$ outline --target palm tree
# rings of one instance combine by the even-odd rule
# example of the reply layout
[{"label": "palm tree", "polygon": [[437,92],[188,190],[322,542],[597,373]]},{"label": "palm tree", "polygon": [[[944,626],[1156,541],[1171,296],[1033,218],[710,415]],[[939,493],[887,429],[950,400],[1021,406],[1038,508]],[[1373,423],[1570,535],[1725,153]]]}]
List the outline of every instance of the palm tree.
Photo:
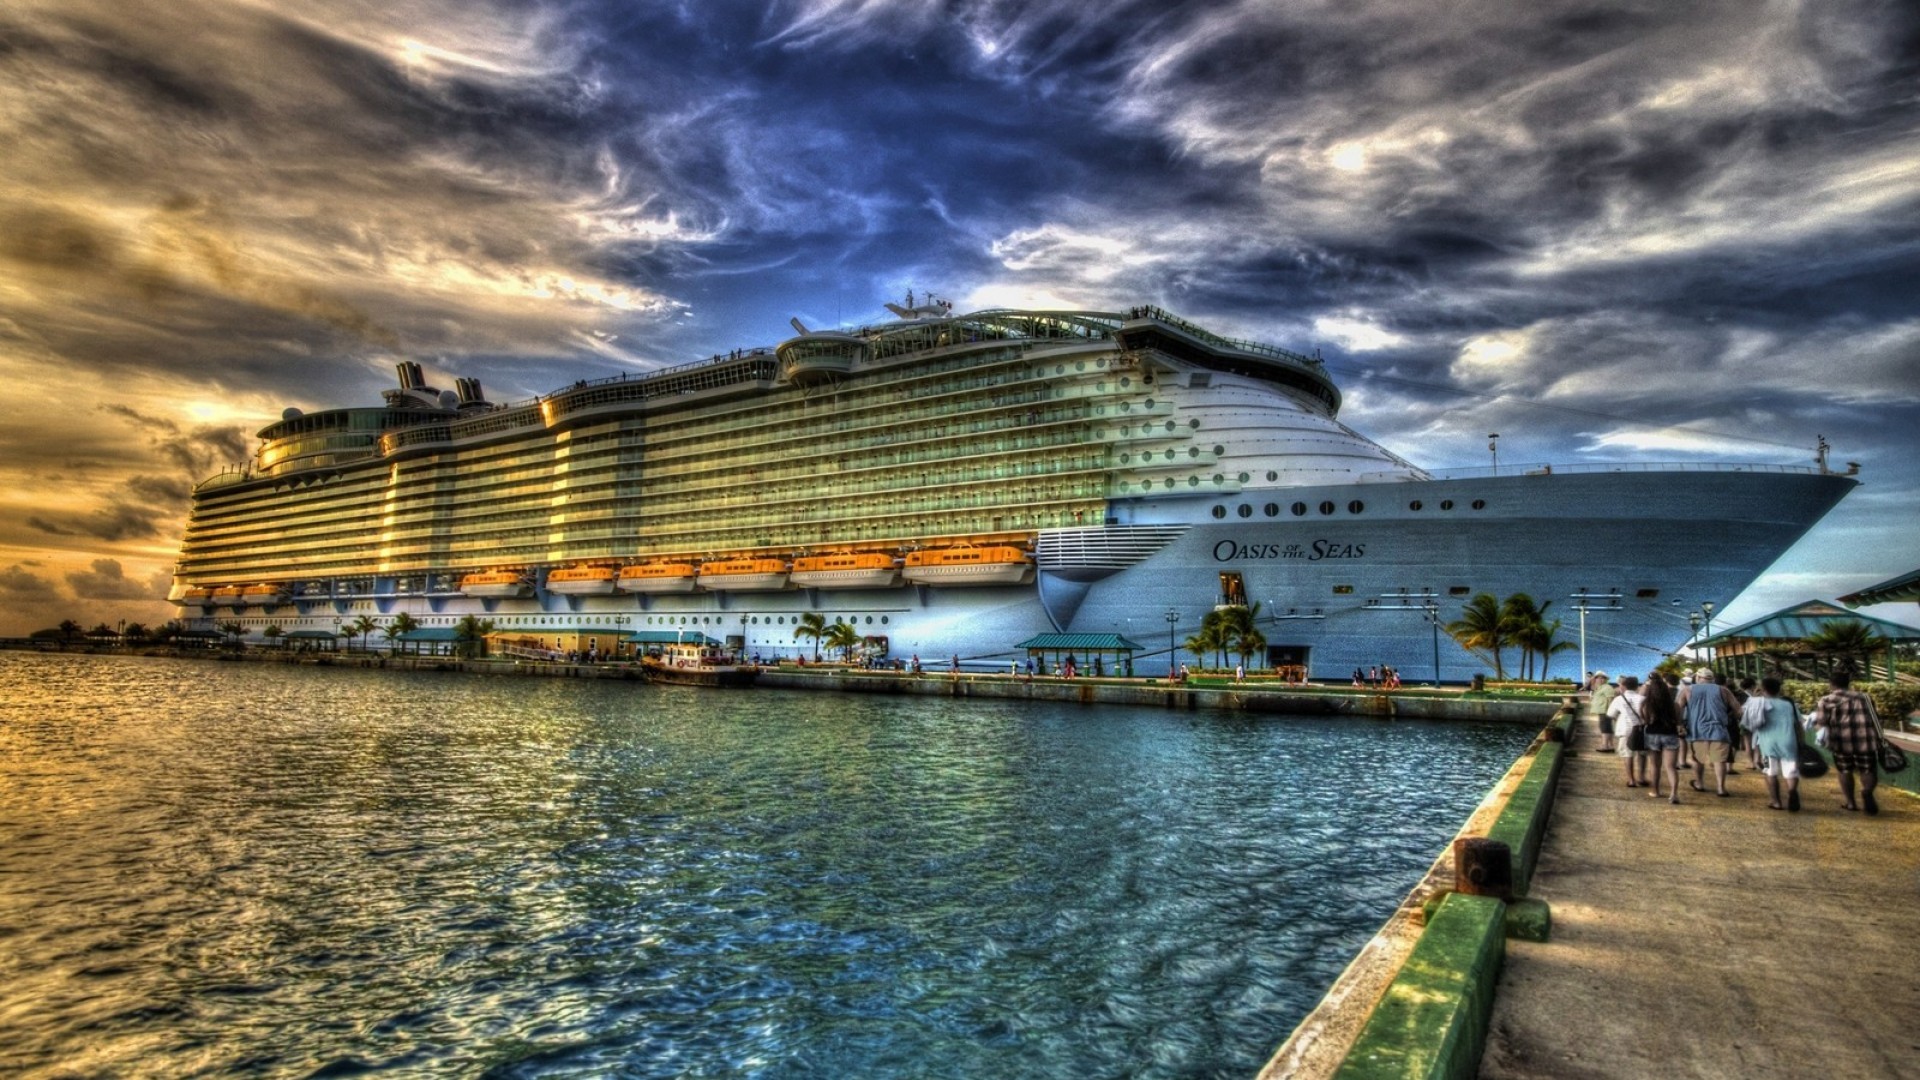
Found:
[{"label": "palm tree", "polygon": [[245,626],[241,622],[230,620],[218,624],[218,629],[227,640],[227,644],[237,647],[241,636],[245,633]]},{"label": "palm tree", "polygon": [[1501,617],[1506,640],[1519,647],[1522,652],[1522,679],[1532,679],[1534,656],[1551,647],[1550,635],[1545,622],[1545,611],[1553,605],[1551,600],[1539,604],[1527,593],[1516,593],[1507,597],[1501,604]]},{"label": "palm tree", "polygon": [[399,612],[384,629],[385,636],[391,645],[396,642],[402,636],[419,629],[419,622],[407,612]]},{"label": "palm tree", "polygon": [[794,633],[795,638],[811,638],[814,643],[814,662],[819,663],[821,639],[827,632],[824,616],[814,612],[809,612],[802,615]]},{"label": "palm tree", "polygon": [[1501,651],[1508,642],[1507,627],[1500,602],[1491,594],[1483,592],[1476,595],[1463,607],[1461,618],[1447,624],[1444,629],[1463,649],[1483,660],[1490,657],[1495,668],[1495,678],[1505,680]]},{"label": "palm tree", "polygon": [[59,623],[56,629],[63,647],[69,645],[74,637],[78,636],[83,630],[82,626],[72,619],[67,619]]},{"label": "palm tree", "polygon": [[844,661],[851,661],[851,651],[860,644],[861,636],[858,630],[850,623],[837,621],[826,629],[824,635],[826,646],[830,649],[841,649]]},{"label": "palm tree", "polygon": [[123,631],[123,639],[129,642],[140,642],[149,637],[152,631],[142,623],[135,622],[127,624]]},{"label": "palm tree", "polygon": [[1853,673],[1864,667],[1870,670],[1870,658],[1873,653],[1886,647],[1885,639],[1876,634],[1869,625],[1857,620],[1827,620],[1817,632],[1802,640],[1801,644],[1810,651],[1829,660],[1830,671],[1837,668]]},{"label": "palm tree", "polygon": [[350,626],[351,631],[360,636],[364,646],[368,637],[372,632],[382,629],[382,625],[374,616],[362,614]]},{"label": "palm tree", "polygon": [[267,625],[262,631],[262,636],[270,643],[275,642],[284,635],[285,632],[281,626],[276,623]]},{"label": "palm tree", "polygon": [[463,617],[454,627],[457,651],[464,659],[485,653],[486,638],[495,631],[495,624],[490,620],[481,620],[470,614]]},{"label": "palm tree", "polygon": [[1231,643],[1232,651],[1238,655],[1242,666],[1249,666],[1252,657],[1264,651],[1267,645],[1267,640],[1262,632],[1250,625],[1236,631]]},{"label": "palm tree", "polygon": [[1224,648],[1219,620],[1210,617],[1203,619],[1200,630],[1181,644],[1183,648],[1194,655],[1195,659],[1204,666],[1207,655],[1221,652]]}]

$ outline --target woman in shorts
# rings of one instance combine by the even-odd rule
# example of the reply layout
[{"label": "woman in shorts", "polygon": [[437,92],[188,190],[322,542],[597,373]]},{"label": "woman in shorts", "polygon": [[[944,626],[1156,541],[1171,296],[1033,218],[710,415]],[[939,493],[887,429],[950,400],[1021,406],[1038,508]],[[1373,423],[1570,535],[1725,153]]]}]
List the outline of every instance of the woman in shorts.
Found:
[{"label": "woman in shorts", "polygon": [[1647,785],[1647,754],[1635,732],[1644,721],[1644,697],[1639,688],[1639,681],[1634,675],[1621,676],[1618,692],[1608,709],[1617,752],[1624,758],[1627,786],[1631,788]]},{"label": "woman in shorts", "polygon": [[1658,673],[1651,673],[1647,681],[1645,699],[1642,704],[1646,750],[1654,771],[1653,791],[1648,794],[1656,799],[1661,796],[1662,776],[1666,777],[1670,784],[1668,796],[1671,804],[1678,804],[1678,773],[1681,748],[1680,730],[1681,718],[1673,691]]},{"label": "woman in shorts", "polygon": [[[1801,807],[1798,791],[1798,733],[1800,722],[1798,709],[1790,699],[1783,698],[1781,679],[1767,676],[1743,706],[1740,726],[1748,732],[1752,745],[1760,754],[1770,800],[1768,808],[1798,813]],[[1782,800],[1782,784],[1787,796]]]}]

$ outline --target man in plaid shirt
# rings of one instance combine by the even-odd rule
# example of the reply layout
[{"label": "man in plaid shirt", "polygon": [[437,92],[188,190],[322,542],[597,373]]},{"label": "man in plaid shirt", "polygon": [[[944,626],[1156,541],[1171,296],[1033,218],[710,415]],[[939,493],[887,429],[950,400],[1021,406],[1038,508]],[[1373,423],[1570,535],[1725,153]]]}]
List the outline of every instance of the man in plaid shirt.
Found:
[{"label": "man in plaid shirt", "polygon": [[[1869,816],[1879,812],[1874,792],[1877,782],[1878,733],[1874,720],[1871,701],[1866,694],[1850,689],[1851,674],[1839,669],[1830,678],[1830,690],[1817,704],[1812,717],[1814,724],[1826,732],[1825,743],[1838,773],[1844,799],[1842,805],[1845,810],[1864,808]],[[1860,804],[1856,806],[1854,775],[1860,773]]]}]

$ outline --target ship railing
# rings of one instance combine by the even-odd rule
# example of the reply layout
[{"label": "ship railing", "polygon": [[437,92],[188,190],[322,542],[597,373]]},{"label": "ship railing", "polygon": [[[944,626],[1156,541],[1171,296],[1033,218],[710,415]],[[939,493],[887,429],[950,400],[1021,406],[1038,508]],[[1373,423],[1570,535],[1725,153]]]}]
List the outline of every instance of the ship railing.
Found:
[{"label": "ship railing", "polygon": [[1439,470],[1417,470],[1411,476],[1406,470],[1388,470],[1365,474],[1357,478],[1359,482],[1418,482],[1424,480],[1451,480],[1522,476],[1579,475],[1605,473],[1722,473],[1737,472],[1800,475],[1819,475],[1822,471],[1814,467],[1751,463],[1657,462],[1586,462],[1582,463],[1547,463],[1468,467]]},{"label": "ship railing", "polygon": [[1307,366],[1319,370],[1324,370],[1324,363],[1318,358],[1257,341],[1230,338],[1211,332],[1155,306],[1149,305],[1130,310],[1129,314],[1136,317],[1147,318],[1172,326],[1193,337],[1222,348],[1265,356]]}]

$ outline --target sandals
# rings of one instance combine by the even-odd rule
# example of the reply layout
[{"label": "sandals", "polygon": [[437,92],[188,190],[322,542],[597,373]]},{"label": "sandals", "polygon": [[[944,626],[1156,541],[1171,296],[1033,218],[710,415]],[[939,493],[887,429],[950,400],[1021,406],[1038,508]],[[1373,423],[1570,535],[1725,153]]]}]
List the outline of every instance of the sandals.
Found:
[{"label": "sandals", "polygon": [[1690,788],[1695,791],[1704,793],[1707,790],[1696,780],[1689,780],[1688,783]]},{"label": "sandals", "polygon": [[1866,791],[1862,793],[1862,801],[1865,813],[1871,816],[1878,815],[1879,809],[1872,791]]}]

